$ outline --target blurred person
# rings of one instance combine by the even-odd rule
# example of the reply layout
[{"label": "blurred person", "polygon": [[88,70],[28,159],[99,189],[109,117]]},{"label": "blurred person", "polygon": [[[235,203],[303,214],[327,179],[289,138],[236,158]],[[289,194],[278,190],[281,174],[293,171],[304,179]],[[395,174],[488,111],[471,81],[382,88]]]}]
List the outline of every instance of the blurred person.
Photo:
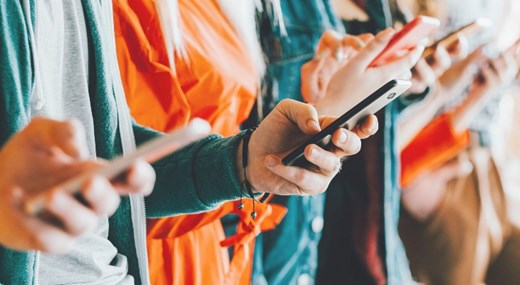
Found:
[{"label": "blurred person", "polygon": [[[213,131],[224,136],[231,136],[240,132],[240,125],[248,116],[255,102],[259,81],[265,67],[255,29],[255,5],[253,1],[243,1],[230,6],[231,2],[207,0],[201,1],[174,0],[149,2],[140,0],[114,0],[115,16],[118,29],[116,38],[122,77],[130,110],[137,122],[160,131],[181,127],[194,117],[203,118],[211,124]],[[251,205],[238,210],[244,205],[241,200],[226,204],[211,212],[158,219],[148,219],[147,224],[147,245],[152,284],[238,284],[243,280],[250,281],[252,242],[241,242],[232,247],[238,257],[230,261],[228,251],[220,244],[226,239],[220,218],[235,211],[252,212]],[[267,223],[277,224],[286,211],[260,202],[255,207],[256,219],[251,219],[248,214],[241,217],[242,227],[251,229],[241,233],[255,235],[256,229]]]},{"label": "blurred person", "polygon": [[[366,69],[367,63],[355,60],[347,60],[360,49],[348,46],[364,46],[374,36],[366,35],[356,40],[352,36],[341,37],[342,29],[331,8],[329,1],[308,1],[304,3],[292,1],[282,1],[281,5],[285,26],[280,26],[270,20],[274,16],[268,6],[261,15],[261,41],[268,60],[263,112],[267,113],[278,100],[288,97],[313,103],[333,88],[328,87],[335,84],[335,89],[329,96],[342,99],[338,102],[323,100],[320,112],[326,114],[331,112],[342,113],[346,111],[346,106],[351,106],[391,79],[407,74],[419,54],[415,50],[413,58],[408,57],[408,62],[403,61],[387,67],[389,73],[385,76],[378,75],[377,69]],[[290,211],[277,229],[263,234],[257,239],[254,268],[253,284],[305,284],[314,283],[316,266],[317,247],[323,226],[323,201],[316,197],[304,198],[276,197],[271,201],[287,206]],[[338,32],[324,32],[328,27],[334,27]],[[347,275],[356,276],[356,272],[343,272]],[[334,82],[329,82],[334,74]],[[334,105],[338,108],[326,109]],[[371,53],[365,51],[365,57]],[[342,47],[346,42],[351,44]],[[354,85],[358,88],[348,87]],[[352,179],[357,179],[355,174]]]},{"label": "blurred person", "polygon": [[[464,48],[459,41],[455,46],[446,50],[440,47],[436,50],[432,59],[428,62],[422,59],[413,66],[412,75],[413,88],[379,113],[378,117],[385,131],[367,141],[367,147],[359,155],[344,162],[342,168],[348,170],[341,174],[332,182],[331,191],[327,193],[327,203],[325,209],[325,222],[324,235],[320,245],[320,255],[318,275],[318,283],[334,284],[346,281],[363,284],[408,284],[413,282],[405,253],[397,232],[397,224],[399,213],[398,161],[396,155],[398,144],[396,135],[397,119],[402,111],[430,96],[436,79],[451,65],[452,59],[463,53]],[[377,30],[396,23],[405,23],[407,19],[395,3],[384,1],[339,1],[334,1],[337,14],[348,19],[343,21],[348,32],[356,34]],[[320,100],[338,100],[326,95]],[[319,100],[316,105],[319,110]]]},{"label": "blurred person", "polygon": [[[116,22],[127,30],[123,30],[119,39],[119,53],[128,99],[135,117],[139,122],[160,128],[171,127],[173,123],[186,121],[183,116],[200,116],[209,120],[217,130],[226,135],[232,134],[238,130],[238,125],[250,108],[255,96],[255,85],[260,77],[255,72],[263,69],[263,62],[253,59],[261,57],[256,53],[254,31],[244,30],[248,21],[254,26],[253,19],[247,18],[239,24],[233,22],[239,12],[252,15],[253,1],[234,11],[224,3],[209,2],[203,10],[201,5],[183,1],[178,2],[181,15],[180,19],[186,29],[182,33],[184,45],[172,52],[174,59],[168,59],[168,44],[164,45],[162,37],[173,47],[178,46],[170,42],[175,36],[166,32],[161,38],[151,33],[144,33],[143,21],[158,28],[165,22],[176,22],[175,14],[165,16],[171,18],[161,19],[162,15],[154,22],[149,22],[148,17],[153,18],[155,8],[151,3],[147,6],[126,4],[123,0],[116,4]],[[224,207],[212,213],[188,217],[178,217],[161,220],[150,220],[148,233],[149,241],[148,245],[152,270],[156,272],[153,281],[166,283],[183,280],[200,280],[192,282],[216,282],[231,275],[242,265],[234,259],[226,273],[226,262],[221,263],[226,254],[221,248],[220,242],[223,238],[217,218],[237,208],[238,202],[231,207]],[[351,97],[357,98],[362,91],[355,89],[348,92]],[[373,71],[373,76],[385,72],[391,72],[390,68]],[[181,101],[179,105],[172,105],[166,109],[159,104],[165,104]],[[153,58],[140,59],[140,54],[155,54]],[[373,119],[368,122],[372,132],[377,129]],[[212,17],[208,18],[208,6],[213,8]],[[205,248],[203,257],[198,253],[201,246]],[[151,68],[144,68],[139,65],[144,62]],[[198,30],[202,26],[206,26],[203,34]],[[213,54],[220,54],[219,59],[212,57]],[[153,114],[149,113],[149,109],[157,109]],[[174,67],[168,67],[168,63],[175,63]],[[188,265],[182,260],[192,260]],[[232,72],[241,72],[233,77]],[[140,20],[135,22],[134,14]],[[134,80],[137,76],[144,80]],[[252,61],[243,61],[249,57]],[[365,85],[371,84],[369,79]]]},{"label": "blurred person", "polygon": [[[463,80],[463,69],[457,68],[444,74],[457,79],[457,85],[467,83],[457,90],[459,94],[469,86],[468,96],[445,116],[438,117],[424,129],[405,148],[402,152],[404,185],[407,189],[403,193],[403,214],[400,230],[408,252],[414,274],[420,282],[431,284],[472,284],[485,282],[489,284],[500,284],[518,278],[508,264],[514,262],[519,257],[515,250],[517,230],[507,217],[507,200],[505,196],[500,173],[495,165],[494,155],[489,151],[489,133],[483,125],[478,126],[478,132],[472,132],[471,138],[468,129],[475,125],[474,121],[483,109],[493,101],[492,99],[502,86],[507,86],[517,75],[520,65],[517,42],[496,58],[485,59],[484,63],[476,59],[484,55],[478,50],[473,54],[480,54],[470,60],[476,66],[481,66],[477,80]],[[469,162],[463,153],[458,159],[444,166],[440,166],[468,146],[473,141],[469,154]],[[472,64],[463,60],[462,65]],[[485,116],[487,121],[492,120],[490,116]],[[417,166],[409,166],[412,161]],[[425,248],[424,244],[434,245]],[[439,260],[435,264],[430,260]]]},{"label": "blurred person", "polygon": [[[287,139],[301,138],[296,143],[319,131],[322,126],[314,108],[288,100],[281,102],[250,137],[249,145],[242,144],[245,133],[225,140],[215,135],[201,140],[154,164],[157,175],[153,193],[146,198],[146,210],[142,195],[122,197],[118,208],[110,219],[106,216],[100,218],[94,231],[81,237],[66,254],[56,255],[31,251],[17,251],[4,247],[0,248],[0,282],[6,284],[61,283],[148,284],[144,230],[144,217],[161,217],[184,213],[210,210],[226,201],[238,199],[242,196],[240,184],[246,179],[251,183],[254,193],[273,192],[283,195],[292,194],[318,194],[325,190],[332,177],[337,173],[337,166],[342,156],[358,152],[361,143],[357,134],[341,129],[336,132],[333,140],[338,149],[327,151],[309,146],[306,157],[320,168],[313,171],[282,166],[278,155],[294,146]],[[113,40],[112,3],[81,1],[26,1],[22,3],[8,1],[0,3],[1,19],[8,19],[9,25],[3,25],[0,40],[0,61],[3,71],[0,75],[3,96],[0,96],[1,118],[0,141],[2,145],[37,116],[65,119],[77,118],[85,128],[85,141],[89,156],[110,159],[121,153],[127,154],[139,144],[162,135],[132,122],[125,103],[118,70]],[[145,164],[130,173],[130,188],[137,193],[148,193],[154,180],[150,167]],[[49,195],[58,199],[58,206],[70,207],[73,201],[61,203],[59,195],[51,191]],[[248,146],[248,165],[243,166],[241,150]],[[29,192],[37,190],[23,184],[21,188]],[[44,241],[49,235],[44,234],[36,237]],[[43,176],[51,180],[57,173],[52,171],[52,176]],[[110,189],[109,184],[95,189]],[[47,206],[52,208],[54,200],[50,199]],[[28,179],[22,182],[30,184],[34,180]],[[10,186],[1,188],[8,192]],[[16,211],[12,206],[5,209]],[[324,118],[325,122],[334,118]]]}]

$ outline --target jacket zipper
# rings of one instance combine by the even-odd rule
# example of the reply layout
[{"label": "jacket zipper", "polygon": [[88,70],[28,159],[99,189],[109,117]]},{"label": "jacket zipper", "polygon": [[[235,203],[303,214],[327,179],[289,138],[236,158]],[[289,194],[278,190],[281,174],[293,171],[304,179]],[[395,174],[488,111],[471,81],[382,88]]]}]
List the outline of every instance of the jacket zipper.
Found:
[{"label": "jacket zipper", "polygon": [[[39,88],[42,88],[41,83],[42,85],[38,63],[37,48],[37,43],[35,34],[37,34],[38,21],[39,15],[39,10],[36,2],[34,6],[35,16],[34,24],[33,24],[31,13],[31,5],[30,0],[23,0],[23,7],[25,20],[27,24],[30,44],[31,57],[33,62],[34,76],[34,82],[32,85],[31,98],[31,102],[36,105],[36,109],[43,107],[43,94],[39,90]],[[34,272],[33,285],[39,285],[39,279],[40,263],[41,255],[39,251],[34,251]],[[26,120],[30,121],[30,114],[28,119]],[[35,101],[32,97],[36,96]]]},{"label": "jacket zipper", "polygon": [[[132,127],[132,123],[129,110],[124,97],[124,90],[120,76],[120,71],[117,59],[117,50],[115,42],[115,33],[112,1],[105,1],[104,4],[109,6],[104,9],[107,12],[106,19],[111,31],[107,40],[108,46],[112,53],[109,59],[111,66],[111,72],[114,91],[116,99],[116,103],[118,111],[119,127],[123,150],[124,155],[136,150],[136,142]],[[146,241],[146,213],[144,199],[143,195],[130,195],[131,212],[137,256],[142,285],[149,285],[150,283],[148,264],[148,259]]]}]

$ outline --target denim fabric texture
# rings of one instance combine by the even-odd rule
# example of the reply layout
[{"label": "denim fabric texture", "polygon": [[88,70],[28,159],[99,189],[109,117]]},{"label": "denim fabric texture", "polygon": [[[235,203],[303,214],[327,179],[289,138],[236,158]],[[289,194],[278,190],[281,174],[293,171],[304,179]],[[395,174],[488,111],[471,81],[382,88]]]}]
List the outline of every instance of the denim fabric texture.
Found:
[{"label": "denim fabric texture", "polygon": [[[253,285],[274,284],[344,284],[348,280],[371,280],[359,257],[355,255],[352,240],[353,233],[351,205],[356,205],[356,200],[365,193],[364,182],[345,181],[346,177],[341,175],[333,181],[332,189],[336,194],[348,196],[349,202],[344,203],[333,195],[327,194],[327,205],[325,211],[333,216],[324,217],[324,195],[313,197],[275,197],[272,201],[286,206],[290,210],[282,223],[273,231],[264,233],[259,236],[256,243],[253,276]],[[279,100],[289,98],[301,101],[300,84],[300,67],[313,57],[316,46],[323,32],[327,29],[335,29],[343,33],[345,27],[334,15],[328,0],[285,0],[280,1],[287,33],[285,37],[279,26],[275,24],[271,8],[264,3],[264,12],[259,15],[259,25],[262,44],[268,63],[263,89],[264,114],[269,113]],[[380,235],[380,247],[387,273],[388,284],[392,285],[413,284],[403,245],[398,237],[397,226],[399,218],[400,198],[400,191],[397,184],[398,170],[398,161],[394,140],[396,119],[399,111],[395,103],[384,110],[384,119],[380,124],[385,143],[380,145],[380,161],[384,161],[384,170],[379,178],[384,186],[381,205],[383,228]],[[389,5],[383,0],[366,0],[371,18],[368,32],[376,32],[391,23]],[[327,278],[316,280],[317,267],[322,265],[338,268],[334,283],[327,282]],[[318,266],[318,245],[321,239],[323,227],[327,228],[328,237],[324,241],[329,250],[321,252]],[[360,180],[375,178],[361,175]],[[361,32],[355,24],[356,29],[352,33]],[[351,284],[372,284],[368,282]],[[343,235],[347,239],[337,239]]]},{"label": "denim fabric texture", "polygon": [[[300,72],[301,66],[312,58],[322,33],[329,28],[343,31],[341,23],[335,18],[328,1],[324,0],[285,0],[281,3],[287,35],[275,24],[268,2],[264,3],[264,13],[259,15],[259,23],[261,31],[261,41],[268,63],[267,72],[264,82],[264,113],[268,113],[279,101],[287,98],[302,101],[300,89],[301,83]],[[314,284],[318,258],[318,246],[324,222],[323,218],[324,194],[312,197],[276,197],[270,202],[286,206],[289,210],[283,221],[275,230],[261,234],[256,241],[253,274],[253,284],[257,285],[266,284]]]}]

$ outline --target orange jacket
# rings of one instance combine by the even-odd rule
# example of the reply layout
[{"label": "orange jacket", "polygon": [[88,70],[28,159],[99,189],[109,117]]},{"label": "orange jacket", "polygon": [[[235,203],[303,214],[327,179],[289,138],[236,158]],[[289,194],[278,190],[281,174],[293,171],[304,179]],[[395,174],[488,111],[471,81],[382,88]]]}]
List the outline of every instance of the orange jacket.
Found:
[{"label": "orange jacket", "polygon": [[[215,0],[178,0],[181,12],[183,38],[187,54],[187,59],[176,58],[175,74],[170,66],[154,2],[149,0],[113,0],[118,59],[127,99],[132,115],[139,123],[161,131],[165,131],[184,126],[191,118],[198,117],[208,120],[216,132],[228,136],[238,132],[240,123],[247,118],[255,100],[258,76],[245,48],[227,20],[222,14]],[[152,284],[220,284],[227,283],[237,284],[240,279],[244,285],[250,283],[253,239],[260,230],[267,230],[279,222],[285,213],[284,209],[267,205],[257,205],[258,218],[250,222],[241,212],[250,210],[247,206],[240,212],[237,208],[237,202],[231,202],[212,212],[152,220],[148,220],[148,247],[150,271]],[[235,237],[219,245],[225,238],[220,219],[224,215],[234,212],[243,217]],[[227,250],[221,246],[235,246],[235,257],[230,264]]]},{"label": "orange jacket", "polygon": [[405,188],[423,173],[436,169],[449,160],[455,157],[465,148],[469,145],[469,131],[458,133],[453,130],[451,123],[451,114],[445,114],[433,120],[420,132],[416,136],[401,152],[401,186]]}]

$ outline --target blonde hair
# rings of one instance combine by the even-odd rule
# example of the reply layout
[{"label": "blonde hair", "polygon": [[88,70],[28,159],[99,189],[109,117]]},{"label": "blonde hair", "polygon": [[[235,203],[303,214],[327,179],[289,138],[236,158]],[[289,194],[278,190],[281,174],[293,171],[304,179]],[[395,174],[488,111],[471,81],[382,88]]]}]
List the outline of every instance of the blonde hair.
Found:
[{"label": "blonde hair", "polygon": [[[262,10],[262,0],[217,0],[220,7],[224,15],[229,21],[245,46],[254,64],[259,75],[262,76],[265,72],[265,61],[258,37],[255,13]],[[180,16],[178,0],[155,0],[155,5],[159,19],[166,47],[168,51],[168,55],[170,66],[175,73],[175,58],[178,57],[187,61],[188,57],[185,48],[182,37],[182,23]],[[280,0],[268,0],[275,22],[279,27],[283,35],[286,35],[286,31],[281,8]]]}]

